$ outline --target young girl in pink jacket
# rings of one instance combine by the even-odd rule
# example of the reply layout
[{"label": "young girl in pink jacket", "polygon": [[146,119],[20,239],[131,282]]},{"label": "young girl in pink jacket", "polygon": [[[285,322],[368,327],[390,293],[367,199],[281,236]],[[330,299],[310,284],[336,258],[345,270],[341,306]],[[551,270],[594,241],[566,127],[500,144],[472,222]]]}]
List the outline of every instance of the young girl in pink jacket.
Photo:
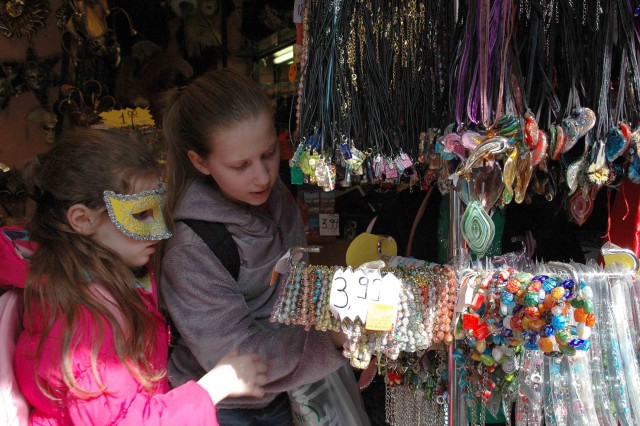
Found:
[{"label": "young girl in pink jacket", "polygon": [[24,330],[18,338],[14,361],[14,369],[18,383],[31,406],[30,424],[39,425],[218,425],[215,404],[228,396],[263,396],[266,366],[256,355],[231,353],[201,378],[171,390],[168,383],[167,364],[169,336],[164,318],[159,312],[155,280],[148,263],[159,241],[170,236],[162,215],[165,190],[156,158],[146,144],[121,133],[92,130],[68,134],[38,161],[34,162],[27,174],[38,206],[29,228],[30,239],[38,247],[30,260],[24,293]]}]

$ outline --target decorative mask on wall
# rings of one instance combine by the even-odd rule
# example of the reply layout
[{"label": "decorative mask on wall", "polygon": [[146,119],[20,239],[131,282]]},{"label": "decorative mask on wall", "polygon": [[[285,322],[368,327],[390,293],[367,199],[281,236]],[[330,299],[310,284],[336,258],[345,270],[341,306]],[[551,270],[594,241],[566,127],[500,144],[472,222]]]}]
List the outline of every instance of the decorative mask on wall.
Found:
[{"label": "decorative mask on wall", "polygon": [[45,0],[7,0],[0,3],[0,28],[6,37],[10,38],[15,35],[18,38],[24,37],[31,38],[39,30],[45,27],[45,23],[50,11],[48,2]]},{"label": "decorative mask on wall", "polygon": [[88,127],[92,125],[100,123],[102,119],[99,114],[112,109],[116,106],[115,98],[107,93],[106,87],[98,81],[94,80],[89,80],[83,84],[82,88],[69,85],[62,85],[62,91],[63,99],[59,102],[58,109],[60,114],[68,118],[69,122],[75,126],[80,127]]},{"label": "decorative mask on wall", "polygon": [[111,12],[116,10],[123,12],[129,23],[131,34],[135,36],[136,32],[132,26],[130,18],[122,8],[109,8],[106,0],[68,0],[56,11],[57,25],[62,31],[64,35],[70,33],[73,39],[88,47],[89,52],[95,56],[108,59],[113,67],[117,67],[120,62],[120,46],[116,39],[115,34],[108,26],[107,19]]},{"label": "decorative mask on wall", "polygon": [[35,123],[45,136],[45,141],[50,144],[54,144],[56,134],[55,130],[57,123],[57,116],[53,113],[41,107],[36,107],[28,112],[26,118],[28,122]]},{"label": "decorative mask on wall", "polygon": [[23,175],[18,170],[12,169],[0,163],[0,216],[17,219],[24,218],[25,214],[25,206],[27,197],[27,193],[25,187]]},{"label": "decorative mask on wall", "polygon": [[10,98],[20,93],[23,89],[23,64],[16,62],[4,62],[0,64],[0,110],[3,110],[9,104]]},{"label": "decorative mask on wall", "polygon": [[38,100],[42,107],[48,107],[48,88],[55,86],[59,83],[59,79],[52,69],[60,58],[56,56],[42,60],[39,60],[31,46],[27,51],[26,61],[24,65],[24,89],[32,91]]}]

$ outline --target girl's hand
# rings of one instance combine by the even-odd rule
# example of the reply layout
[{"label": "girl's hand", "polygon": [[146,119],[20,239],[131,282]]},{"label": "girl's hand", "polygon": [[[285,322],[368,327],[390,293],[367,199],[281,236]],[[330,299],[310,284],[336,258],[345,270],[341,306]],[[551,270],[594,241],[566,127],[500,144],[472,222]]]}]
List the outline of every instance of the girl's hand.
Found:
[{"label": "girl's hand", "polygon": [[247,396],[260,397],[264,396],[265,391],[262,387],[267,381],[266,377],[267,367],[256,354],[248,354],[238,355],[237,350],[233,350],[226,355],[215,367],[197,382],[209,392],[214,405],[229,396],[234,397]]}]

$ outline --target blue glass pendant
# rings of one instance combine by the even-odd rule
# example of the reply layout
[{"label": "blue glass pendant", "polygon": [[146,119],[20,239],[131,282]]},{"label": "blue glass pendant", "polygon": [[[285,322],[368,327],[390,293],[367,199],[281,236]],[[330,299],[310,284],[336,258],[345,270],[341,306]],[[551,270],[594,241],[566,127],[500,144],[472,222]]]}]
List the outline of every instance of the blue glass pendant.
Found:
[{"label": "blue glass pendant", "polygon": [[640,183],[640,157],[637,152],[633,157],[631,162],[629,165],[627,173],[629,179],[636,184]]},{"label": "blue glass pendant", "polygon": [[612,162],[626,152],[630,144],[630,141],[626,139],[620,130],[616,127],[612,127],[609,132],[607,138],[605,145],[605,149],[606,159],[611,162]]}]

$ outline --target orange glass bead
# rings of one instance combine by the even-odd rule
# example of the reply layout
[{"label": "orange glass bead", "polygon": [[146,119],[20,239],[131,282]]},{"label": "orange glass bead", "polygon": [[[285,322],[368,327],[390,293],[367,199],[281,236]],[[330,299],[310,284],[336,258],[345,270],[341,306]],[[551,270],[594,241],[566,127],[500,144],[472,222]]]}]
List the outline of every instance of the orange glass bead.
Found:
[{"label": "orange glass bead", "polygon": [[549,310],[550,309],[556,304],[556,300],[549,294],[548,293],[545,297],[544,301],[543,299],[543,304],[545,308],[545,310]]},{"label": "orange glass bead", "polygon": [[596,317],[595,314],[591,313],[586,316],[585,325],[589,327],[593,327],[594,326],[596,321]]},{"label": "orange glass bead", "polygon": [[[529,307],[524,308],[525,317],[530,320],[535,320],[539,318],[540,318],[540,313],[537,307],[533,306]],[[526,328],[531,329],[531,326]]]},{"label": "orange glass bead", "polygon": [[586,320],[586,316],[587,316],[582,308],[580,308],[574,310],[574,318],[576,322],[585,322]]},{"label": "orange glass bead", "polygon": [[510,323],[512,330],[522,330],[523,328],[523,319],[519,317],[512,317],[510,321]]},{"label": "orange glass bead", "polygon": [[542,327],[546,325],[546,321],[545,321],[541,319],[536,319],[532,321],[531,320],[529,325],[531,330],[538,332],[540,331]]},{"label": "orange glass bead", "polygon": [[553,342],[551,339],[546,337],[543,337],[538,340],[538,344],[541,350],[546,353],[549,353],[553,351]]},{"label": "orange glass bead", "polygon": [[542,286],[541,282],[536,280],[537,281],[532,281],[528,287],[528,291],[533,292],[538,292],[542,287]]},{"label": "orange glass bead", "polygon": [[568,312],[570,307],[570,303],[566,303],[565,301],[562,311],[562,315],[566,315]]},{"label": "orange glass bead", "polygon": [[517,293],[520,289],[521,287],[520,282],[512,278],[508,280],[506,285],[505,288],[506,291],[513,294]]}]

